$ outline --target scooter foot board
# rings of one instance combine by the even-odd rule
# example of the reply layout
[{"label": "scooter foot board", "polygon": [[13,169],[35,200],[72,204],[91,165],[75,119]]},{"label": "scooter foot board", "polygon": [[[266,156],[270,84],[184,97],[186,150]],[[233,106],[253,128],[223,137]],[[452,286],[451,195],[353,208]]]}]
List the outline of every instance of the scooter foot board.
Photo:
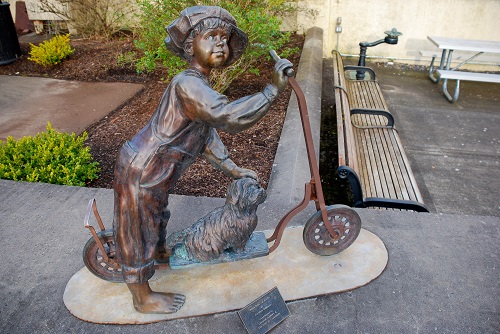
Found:
[{"label": "scooter foot board", "polygon": [[216,264],[220,263],[231,262],[266,256],[269,254],[269,249],[264,232],[253,232],[248,241],[243,252],[236,253],[236,252],[229,250],[221,254],[221,256],[216,259],[206,262],[201,262],[195,259],[191,260],[187,260],[175,255],[170,256],[170,269],[182,269],[202,266]]}]

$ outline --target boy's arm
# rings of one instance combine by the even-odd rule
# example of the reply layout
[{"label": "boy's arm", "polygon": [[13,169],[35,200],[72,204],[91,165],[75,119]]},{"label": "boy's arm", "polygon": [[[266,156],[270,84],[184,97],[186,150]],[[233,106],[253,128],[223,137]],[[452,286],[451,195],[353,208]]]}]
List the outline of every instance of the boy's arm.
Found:
[{"label": "boy's arm", "polygon": [[211,165],[220,170],[226,175],[234,179],[237,179],[245,177],[249,177],[254,179],[258,181],[258,176],[253,170],[238,167],[229,157],[229,154],[226,148],[223,144],[216,130],[212,128],[211,135],[204,150],[203,155],[207,161],[209,161]]},{"label": "boy's arm", "polygon": [[230,103],[227,98],[214,90],[206,82],[200,85],[201,80],[192,76],[184,78],[182,83],[178,87],[178,95],[183,103],[184,114],[193,121],[202,121],[208,123],[213,127],[229,133],[236,133],[248,129],[266,115],[272,103],[278,95],[286,86],[288,79],[283,73],[283,69],[292,64],[287,59],[282,59],[276,63],[275,70],[273,74],[273,83],[266,86],[263,91],[249,96],[244,97]]}]

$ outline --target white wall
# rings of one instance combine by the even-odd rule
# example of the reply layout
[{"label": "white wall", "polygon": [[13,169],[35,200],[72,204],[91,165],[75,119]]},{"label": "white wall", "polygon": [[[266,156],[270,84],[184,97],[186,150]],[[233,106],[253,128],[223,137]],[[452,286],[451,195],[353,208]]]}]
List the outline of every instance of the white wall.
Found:
[{"label": "white wall", "polygon": [[[403,33],[397,45],[382,44],[368,49],[368,57],[384,57],[394,59],[399,62],[423,64],[429,64],[429,58],[420,56],[419,50],[438,50],[434,45],[427,40],[427,35],[500,41],[500,0],[295,0],[291,0],[297,4],[299,9],[296,14],[289,17],[284,25],[284,29],[302,32],[312,27],[319,27],[323,29],[323,57],[331,57],[332,49],[337,49],[343,54],[359,55],[359,42],[364,41],[372,42],[385,37],[384,31],[389,30],[395,27]],[[338,16],[342,18],[342,31],[339,35],[335,31]],[[15,0],[6,0],[11,3],[10,8],[15,19]],[[490,70],[500,70],[500,65],[483,68]],[[38,0],[25,0],[27,5]]]},{"label": "white wall", "polygon": [[[419,50],[438,50],[427,39],[428,35],[474,39],[500,41],[500,0],[298,0],[299,8],[308,8],[318,11],[316,16],[304,10],[298,10],[296,21],[296,29],[304,31],[311,26],[318,26],[324,30],[324,57],[330,57],[332,50],[337,48],[342,54],[359,54],[359,42],[364,41],[372,42],[385,37],[384,31],[389,30],[395,27],[404,34],[399,39],[399,45],[392,45],[382,44],[368,49],[368,56],[377,56],[393,58],[398,61],[407,62],[420,59]],[[339,35],[335,32],[337,17],[342,17],[342,31]],[[427,64],[429,58],[424,58],[423,64]]]},{"label": "white wall", "polygon": [[[31,20],[62,20],[65,18],[54,14],[43,11],[39,0],[24,0],[27,8],[28,16]],[[58,2],[53,2],[53,6],[59,9],[61,13],[67,12],[67,6],[60,5]]]},{"label": "white wall", "polygon": [[14,21],[15,23],[16,11],[16,3],[15,5],[16,0],[1,0],[2,2],[6,2],[10,4],[9,9],[10,7],[11,14]]}]

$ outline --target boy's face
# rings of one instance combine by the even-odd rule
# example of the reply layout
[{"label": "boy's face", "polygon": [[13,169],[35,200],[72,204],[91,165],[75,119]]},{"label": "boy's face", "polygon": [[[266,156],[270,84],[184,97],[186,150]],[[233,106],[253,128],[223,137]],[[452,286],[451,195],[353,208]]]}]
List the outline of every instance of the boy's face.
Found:
[{"label": "boy's face", "polygon": [[229,48],[227,44],[229,37],[226,30],[219,28],[214,29],[210,29],[196,36],[193,41],[193,58],[195,58],[199,65],[203,67],[216,68],[223,66],[229,57]]}]

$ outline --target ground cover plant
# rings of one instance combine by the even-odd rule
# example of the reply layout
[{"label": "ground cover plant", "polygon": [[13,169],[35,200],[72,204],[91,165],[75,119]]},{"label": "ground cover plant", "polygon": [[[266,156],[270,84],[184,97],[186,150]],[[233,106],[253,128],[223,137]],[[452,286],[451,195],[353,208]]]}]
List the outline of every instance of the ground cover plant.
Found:
[{"label": "ground cover plant", "polygon": [[44,66],[48,66],[55,65],[61,63],[65,59],[69,57],[74,53],[74,49],[69,45],[70,39],[70,35],[59,35],[53,37],[49,40],[44,41],[38,45],[30,44],[31,49],[29,53],[30,55],[29,60],[33,61],[38,64]]},{"label": "ground cover plant", "polygon": [[89,148],[83,145],[88,135],[84,132],[81,136],[55,131],[49,122],[46,128],[46,132],[39,133],[35,136],[26,136],[18,140],[9,136],[5,142],[0,140],[0,178],[19,181],[40,182],[63,185],[84,186],[87,182],[97,178],[97,174],[99,170],[98,163],[92,159]]}]

